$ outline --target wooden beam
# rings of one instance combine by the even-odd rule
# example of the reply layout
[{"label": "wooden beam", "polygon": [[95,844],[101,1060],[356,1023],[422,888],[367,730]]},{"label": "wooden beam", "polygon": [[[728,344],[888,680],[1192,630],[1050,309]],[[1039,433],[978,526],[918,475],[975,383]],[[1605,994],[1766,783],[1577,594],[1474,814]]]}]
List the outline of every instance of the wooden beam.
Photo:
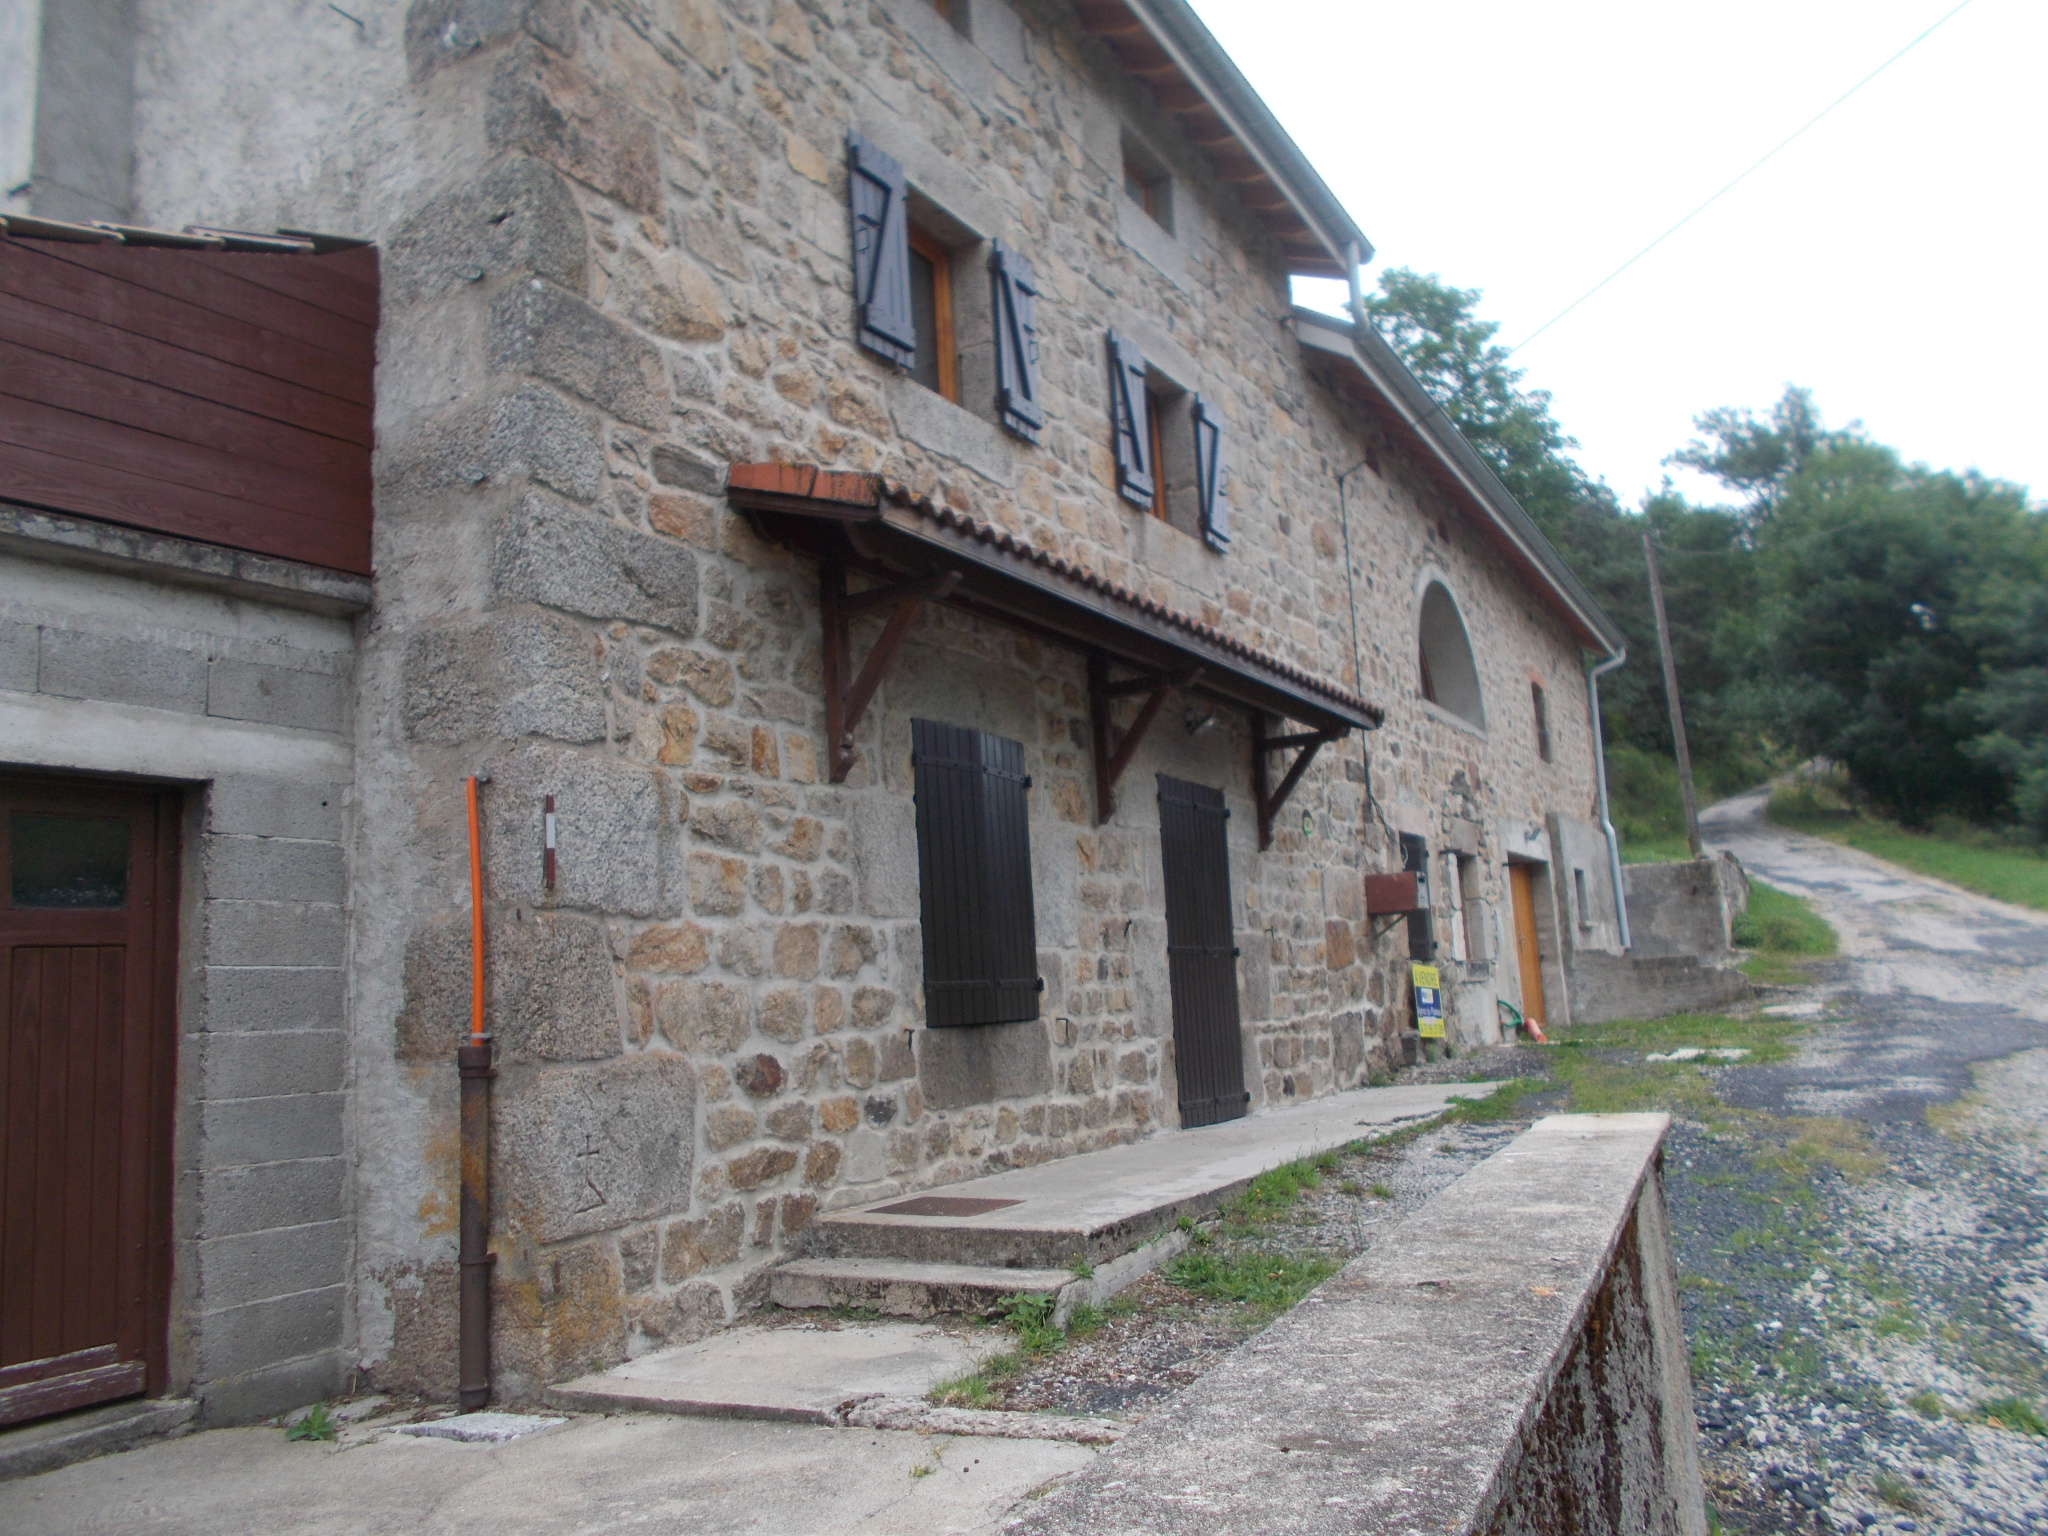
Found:
[{"label": "wooden beam", "polygon": [[[1096,825],[1106,824],[1115,809],[1114,787],[1161,710],[1172,687],[1192,688],[1204,673],[1200,666],[1181,673],[1154,673],[1117,682],[1109,681],[1107,655],[1092,648],[1088,654],[1088,672],[1097,805]],[[1116,698],[1142,693],[1149,694],[1139,713],[1118,744],[1111,746],[1110,705]]]},{"label": "wooden beam", "polygon": [[[1271,847],[1274,818],[1302,779],[1322,745],[1348,735],[1348,729],[1334,729],[1280,736],[1268,736],[1268,719],[1264,714],[1255,712],[1252,718],[1253,752],[1252,777],[1261,851]],[[1269,753],[1292,749],[1300,750],[1276,789],[1270,789]]]},{"label": "wooden beam", "polygon": [[893,607],[906,602],[943,600],[962,580],[960,572],[950,571],[941,574],[890,586],[880,587],[853,594],[844,599],[843,610],[850,619],[882,607]]},{"label": "wooden beam", "polygon": [[[958,570],[847,597],[843,559],[835,553],[820,561],[820,602],[823,625],[823,664],[826,701],[829,776],[832,783],[844,782],[858,756],[852,741],[866,710],[924,603],[946,599],[963,577]],[[848,681],[851,662],[849,622],[854,614],[888,605],[893,609],[882,633],[856,677]]]}]

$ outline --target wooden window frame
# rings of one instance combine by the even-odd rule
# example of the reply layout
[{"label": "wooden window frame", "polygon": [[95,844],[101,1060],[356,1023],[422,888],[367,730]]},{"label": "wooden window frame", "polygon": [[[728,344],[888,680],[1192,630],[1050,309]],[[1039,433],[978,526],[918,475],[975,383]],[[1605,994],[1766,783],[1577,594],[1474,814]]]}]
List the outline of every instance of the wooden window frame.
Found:
[{"label": "wooden window frame", "polygon": [[1149,514],[1161,521],[1170,523],[1163,449],[1164,439],[1162,423],[1166,402],[1159,392],[1148,386],[1145,391],[1147,405],[1149,450],[1154,492]]},{"label": "wooden window frame", "polygon": [[934,347],[936,351],[936,372],[939,395],[955,404],[959,403],[954,314],[951,280],[952,252],[924,229],[912,224],[908,233],[910,251],[930,262],[933,270]]}]

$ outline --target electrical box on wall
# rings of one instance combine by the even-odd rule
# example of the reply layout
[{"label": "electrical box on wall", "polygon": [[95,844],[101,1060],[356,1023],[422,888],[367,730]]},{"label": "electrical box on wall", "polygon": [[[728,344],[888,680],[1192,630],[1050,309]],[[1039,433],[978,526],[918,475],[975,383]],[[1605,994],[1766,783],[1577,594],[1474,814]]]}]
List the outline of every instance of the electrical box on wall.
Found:
[{"label": "electrical box on wall", "polygon": [[1399,835],[1404,869],[1398,873],[1368,875],[1364,881],[1368,916],[1393,915],[1428,911],[1431,906],[1427,843],[1417,834],[1403,833]]}]

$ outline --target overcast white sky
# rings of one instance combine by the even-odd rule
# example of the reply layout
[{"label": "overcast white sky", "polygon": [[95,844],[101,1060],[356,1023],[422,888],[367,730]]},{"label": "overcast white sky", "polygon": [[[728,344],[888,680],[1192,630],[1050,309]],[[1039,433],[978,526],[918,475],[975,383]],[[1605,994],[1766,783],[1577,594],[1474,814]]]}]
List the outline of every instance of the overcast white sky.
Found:
[{"label": "overcast white sky", "polygon": [[[1861,418],[1870,434],[1935,467],[1974,468],[2030,486],[2036,504],[2048,499],[2048,10],[2042,0],[1976,0],[1760,171],[1516,357],[1581,446],[1580,459],[1632,505],[1667,472],[1659,461],[1690,437],[1692,416],[1717,404],[1769,407],[1788,381],[1811,387],[1831,424]],[[1485,293],[1481,311],[1513,346],[1936,20],[1955,0],[1732,0],[1683,6],[1644,0],[1401,0],[1191,0],[1377,247],[1368,282],[1383,267],[1408,266]],[[1680,472],[1681,488],[1711,496],[1710,485]]]}]

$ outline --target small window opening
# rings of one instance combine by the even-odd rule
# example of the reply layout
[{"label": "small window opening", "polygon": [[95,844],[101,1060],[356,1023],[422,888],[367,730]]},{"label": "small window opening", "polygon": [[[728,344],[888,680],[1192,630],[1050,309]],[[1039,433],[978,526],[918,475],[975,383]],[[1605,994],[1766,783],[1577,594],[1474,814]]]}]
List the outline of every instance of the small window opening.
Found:
[{"label": "small window opening", "polygon": [[1582,868],[1573,868],[1574,890],[1578,925],[1582,928],[1590,928],[1592,924],[1592,917],[1589,903],[1586,873]]},{"label": "small window opening", "polygon": [[1121,141],[1125,192],[1154,222],[1170,233],[1173,229],[1172,180],[1163,163],[1137,140],[1127,135]]},{"label": "small window opening", "polygon": [[1168,404],[1158,391],[1148,387],[1146,391],[1150,442],[1149,452],[1153,473],[1154,495],[1150,514],[1162,521],[1169,521],[1167,476],[1165,470],[1164,439],[1164,420]]},{"label": "small window opening", "polygon": [[971,36],[969,21],[969,0],[930,0],[933,9],[963,36]]},{"label": "small window opening", "polygon": [[1546,764],[1552,760],[1552,748],[1547,716],[1547,704],[1544,690],[1541,685],[1532,682],[1531,687],[1533,713],[1539,759]]},{"label": "small window opening", "polygon": [[929,232],[913,225],[909,231],[911,297],[917,339],[916,356],[910,374],[921,384],[950,401],[959,402],[951,265],[951,253]]},{"label": "small window opening", "polygon": [[1423,698],[1483,731],[1484,725],[1480,688],[1469,638],[1455,601],[1441,581],[1433,581],[1424,593],[1419,613],[1419,681]]}]

